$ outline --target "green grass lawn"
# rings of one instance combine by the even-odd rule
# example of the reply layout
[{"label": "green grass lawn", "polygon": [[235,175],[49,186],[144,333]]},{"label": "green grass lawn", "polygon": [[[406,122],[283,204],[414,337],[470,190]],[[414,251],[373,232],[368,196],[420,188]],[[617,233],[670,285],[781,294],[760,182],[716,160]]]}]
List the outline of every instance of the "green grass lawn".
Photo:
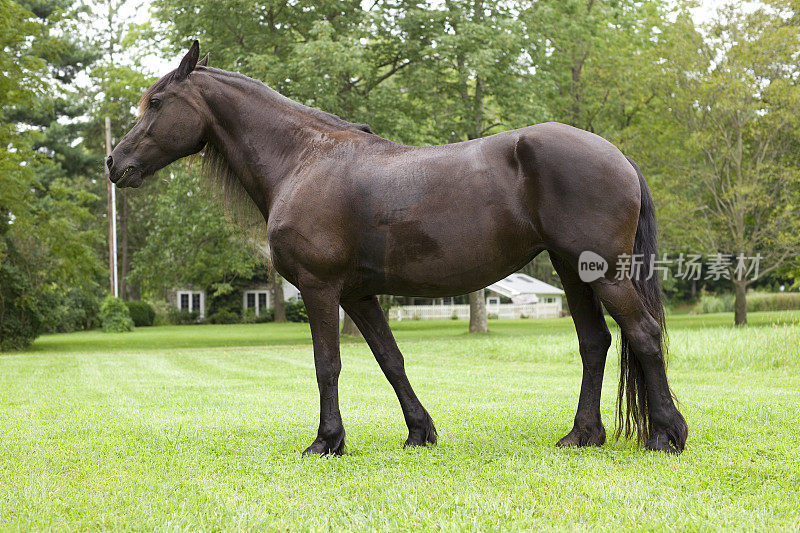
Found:
[{"label": "green grass lawn", "polygon": [[[488,530],[534,528],[561,529],[730,529],[797,530],[800,522],[800,312],[750,313],[748,328],[732,328],[732,315],[673,316],[670,320],[670,376],[691,430],[686,450],[680,457],[649,453],[626,441],[612,440],[599,449],[558,449],[553,444],[570,429],[582,372],[570,319],[491,321],[491,334],[469,336],[464,321],[404,322],[393,325],[413,384],[437,425],[440,444],[424,449],[402,450],[406,432],[397,400],[362,340],[343,340],[340,391],[349,452],[341,458],[300,458],[316,432],[318,401],[308,325],[284,324],[142,328],[128,334],[81,333],[43,336],[27,352],[0,356],[0,530],[61,529],[377,529]],[[618,357],[612,349],[609,359],[603,408],[607,430],[612,433]]]}]

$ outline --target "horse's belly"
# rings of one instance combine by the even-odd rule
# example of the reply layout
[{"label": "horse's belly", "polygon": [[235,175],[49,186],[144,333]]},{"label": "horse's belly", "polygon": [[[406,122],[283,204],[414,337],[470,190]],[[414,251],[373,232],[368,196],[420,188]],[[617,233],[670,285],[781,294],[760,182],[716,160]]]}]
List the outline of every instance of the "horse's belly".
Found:
[{"label": "horse's belly", "polygon": [[423,219],[396,224],[374,234],[362,244],[362,258],[369,259],[363,262],[375,286],[375,292],[400,295],[428,296],[432,297],[463,294],[482,288],[502,278],[523,266],[541,249],[541,242],[532,225],[501,213],[475,213],[471,218],[442,216],[436,219]]}]

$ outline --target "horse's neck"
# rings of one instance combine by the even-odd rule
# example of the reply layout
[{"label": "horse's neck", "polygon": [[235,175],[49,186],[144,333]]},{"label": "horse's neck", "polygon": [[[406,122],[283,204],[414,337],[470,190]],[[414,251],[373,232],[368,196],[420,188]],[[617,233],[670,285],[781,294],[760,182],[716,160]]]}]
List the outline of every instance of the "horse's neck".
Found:
[{"label": "horse's neck", "polygon": [[297,156],[304,146],[303,139],[311,134],[308,122],[296,113],[288,112],[284,98],[277,93],[251,80],[226,75],[206,75],[201,83],[201,91],[212,115],[212,123],[209,141],[221,153],[247,193],[266,217],[275,192],[299,160]]}]

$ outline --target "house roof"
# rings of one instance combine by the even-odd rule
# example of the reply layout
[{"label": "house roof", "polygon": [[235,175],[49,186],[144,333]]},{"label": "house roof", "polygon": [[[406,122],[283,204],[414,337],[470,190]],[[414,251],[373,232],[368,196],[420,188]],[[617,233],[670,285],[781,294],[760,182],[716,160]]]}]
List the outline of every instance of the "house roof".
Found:
[{"label": "house roof", "polygon": [[565,291],[522,273],[514,273],[505,278],[494,283],[488,286],[487,289],[507,297],[512,298],[525,294],[548,295],[563,295]]}]

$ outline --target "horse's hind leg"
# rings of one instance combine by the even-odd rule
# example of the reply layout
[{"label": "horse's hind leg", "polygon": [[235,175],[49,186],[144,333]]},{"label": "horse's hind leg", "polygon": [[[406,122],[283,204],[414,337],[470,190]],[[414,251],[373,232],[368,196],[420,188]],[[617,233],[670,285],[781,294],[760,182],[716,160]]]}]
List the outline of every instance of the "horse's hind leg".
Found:
[{"label": "horse's hind leg", "polygon": [[413,390],[405,371],[403,358],[376,297],[372,296],[361,300],[342,302],[342,305],[364,336],[383,372],[397,394],[409,431],[409,436],[404,446],[423,446],[427,443],[435,443],[437,437],[436,430],[430,417]]},{"label": "horse's hind leg", "polygon": [[[647,310],[630,279],[612,280],[602,278],[591,283],[594,290],[620,327],[623,335],[622,344],[628,343],[636,361],[621,361],[622,366],[627,366],[628,379],[621,380],[620,402],[624,386],[628,392],[627,417],[631,417],[639,436],[644,439],[646,448],[679,454],[684,448],[688,430],[685,420],[676,407],[668,384],[662,345],[662,331],[658,323]],[[619,415],[621,428],[623,423],[622,402]]]},{"label": "horse's hind leg", "polygon": [[583,375],[577,411],[572,430],[557,442],[557,446],[600,446],[605,442],[606,434],[601,418],[600,409],[601,390],[607,353],[611,343],[611,336],[603,316],[601,303],[589,285],[582,281],[574,269],[556,255],[551,252],[551,260],[563,284],[572,317],[576,328],[583,367]]}]

